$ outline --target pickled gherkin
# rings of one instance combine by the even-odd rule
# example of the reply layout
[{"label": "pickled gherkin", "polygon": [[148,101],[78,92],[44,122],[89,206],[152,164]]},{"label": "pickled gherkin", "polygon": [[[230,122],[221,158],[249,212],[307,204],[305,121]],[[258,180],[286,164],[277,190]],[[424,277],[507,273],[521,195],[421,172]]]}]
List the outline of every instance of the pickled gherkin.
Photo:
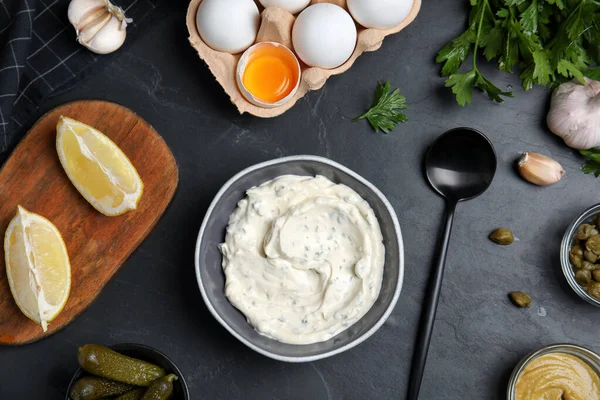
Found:
[{"label": "pickled gherkin", "polygon": [[94,375],[106,378],[117,382],[121,382],[138,386],[149,386],[151,382],[165,375],[165,371],[161,368],[153,364],[140,360],[128,357],[100,345],[88,344],[78,348],[78,361],[82,369]]},{"label": "pickled gherkin", "polygon": [[76,381],[70,392],[70,396],[72,400],[95,400],[113,396],[118,396],[131,390],[134,386],[127,384],[113,381],[98,377],[84,377]]},{"label": "pickled gherkin", "polygon": [[128,391],[124,394],[120,396],[115,398],[115,400],[138,400],[142,399],[143,396],[147,389],[145,388],[139,388]]},{"label": "pickled gherkin", "polygon": [[170,398],[173,392],[173,382],[179,378],[174,374],[170,374],[154,381],[148,388],[148,389],[142,398],[142,400],[166,400]]}]

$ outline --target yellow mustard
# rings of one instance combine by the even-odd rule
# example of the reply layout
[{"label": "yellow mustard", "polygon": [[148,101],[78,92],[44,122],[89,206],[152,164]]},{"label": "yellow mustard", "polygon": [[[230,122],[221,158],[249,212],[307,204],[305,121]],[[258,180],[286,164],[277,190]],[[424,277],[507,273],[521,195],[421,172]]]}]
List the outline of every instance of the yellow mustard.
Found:
[{"label": "yellow mustard", "polygon": [[600,379],[597,373],[583,360],[578,357],[565,353],[553,353],[537,357],[529,363],[517,379],[516,388],[516,400],[600,400]]}]

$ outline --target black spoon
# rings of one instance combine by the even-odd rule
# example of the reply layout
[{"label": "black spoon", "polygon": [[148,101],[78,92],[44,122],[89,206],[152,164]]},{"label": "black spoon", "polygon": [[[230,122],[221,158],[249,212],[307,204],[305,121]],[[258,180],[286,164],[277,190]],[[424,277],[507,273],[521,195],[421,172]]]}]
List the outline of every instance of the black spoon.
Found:
[{"label": "black spoon", "polygon": [[436,314],[443,277],[444,268],[453,221],[456,207],[459,202],[477,197],[487,189],[491,183],[495,173],[497,164],[495,151],[489,139],[481,133],[473,129],[467,128],[458,128],[447,131],[443,134],[433,143],[426,156],[425,167],[426,176],[430,184],[440,195],[446,199],[446,220],[436,262],[432,271],[427,295],[425,299],[424,312],[422,316],[420,331],[414,353],[408,395],[408,400],[417,400],[419,393]]}]

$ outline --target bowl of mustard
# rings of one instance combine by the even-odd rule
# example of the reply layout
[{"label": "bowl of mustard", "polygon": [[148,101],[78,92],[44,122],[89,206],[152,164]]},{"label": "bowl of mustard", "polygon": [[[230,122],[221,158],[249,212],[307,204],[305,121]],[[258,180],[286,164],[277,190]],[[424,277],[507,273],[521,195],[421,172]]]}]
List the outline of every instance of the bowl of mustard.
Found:
[{"label": "bowl of mustard", "polygon": [[554,344],[542,348],[528,355],[517,364],[510,378],[507,393],[507,400],[569,399],[600,399],[600,356],[592,351],[580,346],[569,344]]}]

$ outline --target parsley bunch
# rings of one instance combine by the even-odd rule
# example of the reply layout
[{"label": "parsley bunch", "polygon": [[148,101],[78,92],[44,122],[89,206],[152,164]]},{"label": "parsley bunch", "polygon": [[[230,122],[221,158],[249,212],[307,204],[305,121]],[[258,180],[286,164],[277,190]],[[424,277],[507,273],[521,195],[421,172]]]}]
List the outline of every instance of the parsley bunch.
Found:
[{"label": "parsley bunch", "polygon": [[[488,95],[490,99],[502,103],[505,97],[513,97],[512,92],[502,91],[483,76],[477,67],[479,49],[488,61],[497,60],[498,69],[511,73],[514,67],[519,67],[523,90],[530,90],[536,83],[550,88],[574,77],[583,83],[583,77],[600,80],[600,70],[598,66],[600,59],[600,1],[596,0],[470,0],[471,6],[467,30],[447,44],[437,55],[436,62],[443,64],[440,75],[448,77],[445,86],[451,88],[461,106],[471,103],[473,87],[477,87]],[[463,72],[458,71],[471,53],[473,61],[471,70]]]}]

